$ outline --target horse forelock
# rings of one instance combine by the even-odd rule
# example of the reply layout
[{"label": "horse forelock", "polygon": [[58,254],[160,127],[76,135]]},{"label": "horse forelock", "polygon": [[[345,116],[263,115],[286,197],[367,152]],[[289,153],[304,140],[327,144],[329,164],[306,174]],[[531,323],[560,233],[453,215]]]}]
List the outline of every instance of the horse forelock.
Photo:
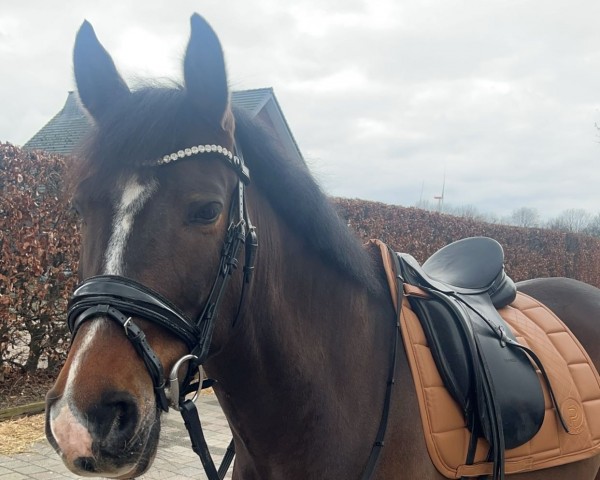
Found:
[{"label": "horse forelock", "polygon": [[229,111],[225,112],[223,122],[219,125],[206,121],[189,100],[185,87],[175,84],[170,87],[156,86],[148,84],[137,89],[119,102],[114,102],[105,116],[99,121],[93,121],[93,126],[89,134],[83,141],[75,153],[77,160],[72,169],[71,185],[75,186],[88,177],[94,177],[102,183],[108,182],[125,171],[133,171],[153,165],[165,155],[196,144],[209,143],[216,143],[228,148],[233,148],[233,134],[235,126]]}]

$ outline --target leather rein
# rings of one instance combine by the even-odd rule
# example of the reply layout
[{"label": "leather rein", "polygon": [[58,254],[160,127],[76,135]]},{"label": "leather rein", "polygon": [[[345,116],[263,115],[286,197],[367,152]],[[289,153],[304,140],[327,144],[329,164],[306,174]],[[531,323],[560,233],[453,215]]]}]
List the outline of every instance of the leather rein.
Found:
[{"label": "leather rein", "polygon": [[[233,439],[229,445],[217,471],[206,443],[195,402],[199,389],[211,386],[214,382],[209,379],[203,379],[201,366],[208,357],[218,309],[231,276],[238,266],[238,254],[243,244],[245,248],[245,263],[243,269],[243,281],[237,313],[232,323],[232,328],[241,316],[248,286],[251,281],[258,244],[256,230],[249,218],[245,198],[245,187],[251,179],[238,146],[236,156],[222,146],[202,145],[167,155],[157,162],[157,166],[202,153],[218,153],[238,175],[238,182],[229,213],[229,225],[221,252],[218,270],[202,312],[195,321],[189,318],[167,299],[144,285],[123,276],[101,275],[88,278],[77,287],[69,303],[67,321],[73,339],[83,323],[98,317],[107,317],[122,326],[126,335],[143,361],[152,380],[157,401],[157,407],[166,412],[171,408],[180,411],[189,434],[194,452],[199,456],[209,480],[223,480],[235,455]],[[166,329],[185,342],[190,352],[175,363],[167,380],[159,358],[149,344],[143,331],[134,321],[134,317],[150,321]],[[384,404],[377,435],[360,480],[369,480],[375,470],[387,428],[392,389],[394,382],[399,330],[399,316],[396,322]],[[178,378],[179,368],[188,363],[187,373],[182,381]],[[398,301],[401,301],[402,291],[398,290]],[[196,372],[201,372],[196,381]],[[186,398],[194,392],[193,398]]]}]

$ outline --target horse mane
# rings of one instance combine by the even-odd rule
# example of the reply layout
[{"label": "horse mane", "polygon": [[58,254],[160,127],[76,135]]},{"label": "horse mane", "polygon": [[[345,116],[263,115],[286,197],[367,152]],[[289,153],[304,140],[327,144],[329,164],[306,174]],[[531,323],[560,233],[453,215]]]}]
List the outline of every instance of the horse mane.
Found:
[{"label": "horse mane", "polygon": [[381,283],[374,263],[369,255],[339,216],[332,203],[317,183],[304,162],[287,154],[274,137],[271,129],[256,117],[252,119],[243,108],[233,108],[236,122],[236,137],[242,148],[244,159],[250,170],[251,179],[266,196],[273,208],[284,222],[297,234],[325,261],[372,291],[378,291]]},{"label": "horse mane", "polygon": [[[272,130],[259,119],[253,118],[242,108],[234,108],[237,140],[241,146],[252,180],[264,194],[280,218],[316,252],[323,260],[370,290],[378,290],[381,282],[372,259],[338,215],[332,204],[311,175],[305,163],[287,154],[276,140]],[[191,143],[185,136],[191,132],[204,130],[208,135],[218,135],[218,129],[213,132],[206,132],[206,123],[189,104],[184,88],[177,84],[167,87],[148,84],[133,91],[127,100],[115,103],[108,116],[95,125],[76,153],[77,160],[71,170],[70,185],[75,186],[91,176],[96,184],[108,184],[119,171],[137,169]]]}]

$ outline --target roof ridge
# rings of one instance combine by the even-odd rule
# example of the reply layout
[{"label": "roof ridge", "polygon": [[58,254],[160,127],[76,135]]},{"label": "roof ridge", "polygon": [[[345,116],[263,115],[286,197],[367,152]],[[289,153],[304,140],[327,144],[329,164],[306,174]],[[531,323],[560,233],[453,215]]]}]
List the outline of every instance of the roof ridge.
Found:
[{"label": "roof ridge", "polygon": [[269,92],[273,92],[273,87],[261,87],[257,88],[250,89],[236,90],[232,90],[232,94],[246,93],[257,92],[263,92],[261,91]]}]

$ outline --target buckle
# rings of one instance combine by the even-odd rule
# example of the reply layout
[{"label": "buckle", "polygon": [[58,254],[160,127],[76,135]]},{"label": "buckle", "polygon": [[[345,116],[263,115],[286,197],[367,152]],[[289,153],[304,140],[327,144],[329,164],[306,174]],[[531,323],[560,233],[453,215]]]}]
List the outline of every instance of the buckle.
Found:
[{"label": "buckle", "polygon": [[[180,358],[173,366],[168,379],[169,405],[175,410],[180,411],[180,388],[178,374],[181,367],[187,362],[194,361],[195,363],[198,359],[197,355],[187,354]],[[191,401],[195,402],[199,396],[200,386],[202,385],[204,374],[201,365],[198,365],[199,378],[198,387]]]},{"label": "buckle", "polygon": [[125,331],[126,336],[129,337],[129,323],[130,325],[132,321],[132,317],[131,316],[127,318],[127,320],[123,323],[123,327]]}]

